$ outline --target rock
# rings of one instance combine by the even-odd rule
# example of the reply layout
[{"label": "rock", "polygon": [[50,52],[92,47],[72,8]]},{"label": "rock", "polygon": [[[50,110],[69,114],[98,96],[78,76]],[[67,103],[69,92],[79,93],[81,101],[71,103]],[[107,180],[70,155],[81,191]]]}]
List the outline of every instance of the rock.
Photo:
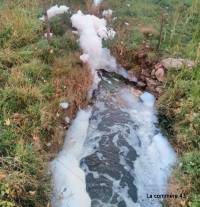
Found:
[{"label": "rock", "polygon": [[183,66],[187,67],[191,69],[191,68],[195,67],[196,64],[195,61],[190,60],[186,59],[176,58],[167,58],[162,60],[161,59],[161,64],[167,69],[177,69],[177,70],[182,68]]},{"label": "rock", "polygon": [[157,86],[158,85],[156,80],[150,79],[151,78],[146,78],[147,84],[147,86]]},{"label": "rock", "polygon": [[143,52],[139,52],[137,55],[137,56],[139,59],[143,59],[147,57],[147,53]]},{"label": "rock", "polygon": [[69,106],[70,105],[66,102],[62,102],[61,101],[60,106],[62,109],[67,109]]},{"label": "rock", "polygon": [[127,79],[132,82],[137,82],[137,79],[133,71],[129,70],[131,71],[128,71],[128,75]]},{"label": "rock", "polygon": [[142,95],[142,91],[134,88],[131,88],[131,92],[136,96],[138,96]]},{"label": "rock", "polygon": [[146,78],[147,83],[147,87],[146,90],[148,90],[152,92],[154,92],[156,87],[157,87],[158,83],[157,81],[149,78]]},{"label": "rock", "polygon": [[156,78],[161,82],[165,81],[164,80],[164,77],[165,73],[163,68],[159,68],[155,73]]},{"label": "rock", "polygon": [[163,65],[161,63],[157,63],[155,66],[155,70],[158,70],[159,68],[163,68]]},{"label": "rock", "polygon": [[158,86],[158,87],[155,88],[155,91],[159,94],[163,93],[162,92],[162,88]]},{"label": "rock", "polygon": [[154,76],[156,71],[154,68],[151,73],[151,76]]},{"label": "rock", "polygon": [[142,69],[141,75],[145,76],[146,77],[150,77],[149,71],[145,69]]},{"label": "rock", "polygon": [[46,145],[47,147],[51,147],[52,145],[51,141],[50,143],[49,141]]},{"label": "rock", "polygon": [[159,32],[156,30],[157,29],[151,26],[145,26],[147,27],[142,27],[141,26],[140,31],[143,35],[148,37],[149,36],[155,36],[155,37],[159,36]]},{"label": "rock", "polygon": [[105,9],[102,13],[102,16],[105,17],[109,18],[112,17],[113,11],[110,9],[106,10]]},{"label": "rock", "polygon": [[0,172],[0,181],[4,179],[5,177],[6,179],[6,174],[4,172]]},{"label": "rock", "polygon": [[79,33],[77,32],[79,31],[73,30],[72,32],[73,34],[78,36]]}]

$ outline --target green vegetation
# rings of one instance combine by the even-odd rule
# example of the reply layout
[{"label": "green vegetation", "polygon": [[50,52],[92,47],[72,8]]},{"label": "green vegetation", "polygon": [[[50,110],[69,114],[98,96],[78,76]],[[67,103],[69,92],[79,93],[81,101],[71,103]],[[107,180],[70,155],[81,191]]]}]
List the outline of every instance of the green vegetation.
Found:
[{"label": "green vegetation", "polygon": [[[72,119],[78,107],[85,105],[87,101],[86,97],[88,88],[90,84],[90,75],[86,67],[84,69],[78,60],[79,51],[79,47],[71,33],[71,26],[67,15],[61,15],[51,20],[50,23],[54,35],[49,41],[44,37],[45,25],[37,18],[42,15],[42,3],[36,0],[30,1],[10,0],[12,1],[0,1],[0,105],[0,207],[14,207],[49,206],[50,179],[47,174],[48,164],[50,160],[62,145],[63,135],[64,129],[61,123],[63,123],[63,117],[67,115]],[[67,111],[62,111],[59,107],[60,100],[67,100],[70,104],[70,109]],[[55,116],[60,113],[64,114],[62,116]]]},{"label": "green vegetation", "polygon": [[200,97],[200,90],[199,86],[200,82],[200,66],[198,65],[197,67],[191,70],[184,68],[180,71],[171,71],[168,75],[168,80],[165,89],[165,93],[161,96],[159,105],[161,113],[165,115],[171,122],[168,122],[171,133],[167,134],[170,138],[180,156],[180,164],[177,168],[175,173],[182,187],[182,191],[188,195],[189,199],[188,206],[195,206],[195,207],[200,205],[200,187],[200,162],[199,158],[200,154],[200,109],[199,105]]},{"label": "green vegetation", "polygon": [[[150,61],[154,60],[155,56],[164,57],[178,57],[191,59],[198,62],[200,58],[200,1],[196,0],[146,0],[142,1],[138,0],[130,1],[132,0],[121,1],[107,0],[104,4],[104,8],[110,8],[114,10],[113,16],[117,18],[114,23],[110,23],[117,29],[117,38],[109,43],[109,47],[111,47],[112,51],[122,65],[130,67],[130,69],[134,69],[134,51],[138,51],[143,50],[145,44],[151,48],[150,53],[147,54]],[[180,164],[175,168],[175,178],[182,192],[186,194],[188,198],[186,202],[173,203],[169,203],[169,206],[183,206],[200,207],[200,152],[200,109],[199,105],[200,101],[200,64],[198,63],[196,67],[192,69],[186,68],[176,71],[173,69],[169,70],[167,79],[164,85],[164,92],[158,101],[158,105],[162,121],[161,125],[179,155]],[[160,47],[158,47],[160,36],[160,27],[163,27]],[[125,25],[126,21],[129,25]]]},{"label": "green vegetation", "polygon": [[[52,19],[50,23],[54,36],[48,41],[44,36],[45,28],[42,22],[38,19],[42,14],[43,1],[35,0],[30,1],[12,0],[8,1],[0,0],[0,128],[0,207],[15,207],[48,206],[50,185],[49,178],[46,174],[47,164],[62,145],[63,135],[62,128],[63,117],[67,115],[72,119],[78,107],[87,105],[86,93],[90,84],[90,75],[88,69],[79,62],[80,51],[75,39],[71,34],[71,27],[68,15],[61,15]],[[149,61],[158,61],[158,57],[181,57],[199,61],[200,55],[200,0],[194,0],[105,0],[100,9],[105,9],[109,8],[114,10],[113,16],[118,18],[114,21],[109,21],[110,25],[114,27],[117,32],[117,37],[113,40],[106,43],[121,64],[128,69],[134,69],[139,70],[135,64],[134,55],[136,51],[144,51],[146,47],[150,48],[147,53]],[[179,206],[200,207],[200,201],[200,120],[200,109],[199,105],[200,99],[200,64],[193,69],[183,68],[179,71],[169,70],[167,79],[164,85],[164,94],[158,99],[159,110],[162,117],[162,125],[179,156],[180,162],[175,171],[175,178],[182,190],[188,197],[187,203],[169,204],[171,206]],[[69,5],[73,10],[80,8],[85,10],[91,1],[70,0],[50,1],[46,0],[47,4],[62,3]],[[70,104],[69,110],[63,111],[58,107],[61,100],[67,100]],[[162,37],[160,34],[162,27]]]}]

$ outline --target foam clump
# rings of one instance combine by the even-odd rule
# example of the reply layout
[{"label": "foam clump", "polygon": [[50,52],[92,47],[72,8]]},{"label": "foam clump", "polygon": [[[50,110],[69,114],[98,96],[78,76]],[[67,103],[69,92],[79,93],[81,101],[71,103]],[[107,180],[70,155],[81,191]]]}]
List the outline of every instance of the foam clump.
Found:
[{"label": "foam clump", "polygon": [[93,15],[87,15],[83,14],[80,10],[76,14],[72,15],[71,19],[72,23],[72,26],[78,30],[78,33],[80,37],[79,39],[80,45],[83,51],[83,55],[80,56],[80,58],[83,62],[88,64],[91,70],[91,73],[93,77],[93,81],[92,90],[96,88],[97,88],[98,84],[100,80],[98,77],[97,72],[96,70],[100,69],[113,68],[117,68],[116,60],[110,54],[109,50],[105,48],[103,48],[102,40],[104,39],[113,38],[115,35],[115,31],[106,27],[107,23],[105,19],[103,18],[99,18]]},{"label": "foam clump", "polygon": [[93,1],[95,5],[99,5],[102,1],[103,0],[95,0]]},{"label": "foam clump", "polygon": [[138,157],[134,163],[134,172],[135,184],[137,188],[138,200],[142,207],[160,207],[160,201],[154,198],[150,199],[144,198],[144,195],[151,194],[166,194],[167,186],[168,179],[172,170],[172,168],[176,162],[176,155],[173,149],[170,145],[167,139],[161,133],[157,126],[158,121],[156,116],[157,112],[154,107],[155,97],[151,94],[145,91],[139,98],[126,90],[121,90],[121,96],[126,103],[127,108],[127,112],[130,116],[133,122],[138,128],[133,132],[132,137],[134,138],[136,134],[141,142],[140,147],[134,144],[133,146],[137,153]]},{"label": "foam clump", "polygon": [[102,16],[107,17],[111,17],[113,13],[114,12],[110,9],[106,10],[105,9],[102,13]]},{"label": "foam clump", "polygon": [[62,102],[61,101],[60,106],[62,109],[67,109],[69,107],[69,103],[67,102]]},{"label": "foam clump", "polygon": [[85,175],[81,168],[79,166],[80,161],[83,148],[83,144],[85,140],[89,123],[89,119],[91,115],[91,109],[85,110],[80,110],[77,115],[77,116],[73,122],[67,133],[64,146],[62,150],[51,164],[51,168],[53,184],[52,207],[65,207],[67,206],[72,207],[76,207],[81,205],[83,207],[91,207],[91,201],[89,196],[86,190]]},{"label": "foam clump", "polygon": [[[51,18],[60,14],[67,13],[69,11],[69,7],[68,7],[64,5],[58,6],[59,5],[55,5],[53,6],[47,10],[47,13],[48,19],[52,19]],[[45,16],[43,16],[39,19],[43,21],[45,20]]]},{"label": "foam clump", "polygon": [[152,106],[150,107],[154,106],[155,101],[155,97],[151,94],[147,92],[144,92],[140,97],[140,98],[146,106]]},{"label": "foam clump", "polygon": [[102,52],[102,39],[107,37],[106,31],[107,32],[106,26],[106,22],[104,19],[100,19],[93,15],[85,15],[80,11],[79,11],[71,17],[72,25],[74,27],[78,30],[80,37],[80,45],[83,51],[83,53],[88,55],[89,57],[88,61],[91,67],[95,69],[97,65],[101,58]]}]

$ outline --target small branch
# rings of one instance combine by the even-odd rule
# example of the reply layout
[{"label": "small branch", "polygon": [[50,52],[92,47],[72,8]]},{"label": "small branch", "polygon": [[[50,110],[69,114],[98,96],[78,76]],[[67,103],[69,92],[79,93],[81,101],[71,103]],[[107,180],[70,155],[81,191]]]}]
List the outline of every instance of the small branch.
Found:
[{"label": "small branch", "polygon": [[159,50],[162,42],[163,37],[162,33],[163,34],[164,23],[165,23],[164,15],[162,13],[161,17],[160,30],[159,34],[159,38],[157,48],[157,52]]},{"label": "small branch", "polygon": [[47,39],[49,42],[50,38],[50,27],[47,11],[47,4],[45,0],[43,3],[43,11],[45,18],[45,28],[47,35]]}]

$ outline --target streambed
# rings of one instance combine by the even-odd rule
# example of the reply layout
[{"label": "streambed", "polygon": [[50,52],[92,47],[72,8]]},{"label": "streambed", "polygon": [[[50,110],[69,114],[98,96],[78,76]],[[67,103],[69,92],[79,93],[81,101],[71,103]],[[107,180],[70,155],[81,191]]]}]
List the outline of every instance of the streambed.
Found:
[{"label": "streambed", "polygon": [[167,182],[172,166],[175,162],[176,157],[174,152],[165,137],[163,137],[157,125],[156,111],[154,107],[154,98],[150,93],[145,93],[139,96],[135,95],[134,88],[124,83],[124,82],[109,75],[103,77],[96,92],[96,98],[94,105],[84,111],[79,112],[66,137],[64,148],[52,164],[54,187],[52,202],[53,206],[58,207],[72,206],[89,207],[157,207],[161,207],[161,200],[147,197],[147,194],[162,194],[166,193]]},{"label": "streambed", "polygon": [[[95,98],[92,105],[84,109],[79,111],[71,126],[67,132],[64,145],[62,150],[51,164],[51,169],[53,182],[52,203],[52,207],[161,207],[161,200],[147,196],[152,194],[165,194],[167,189],[167,181],[176,158],[175,154],[165,137],[163,137],[158,127],[156,112],[154,104],[155,100],[154,96],[146,92],[139,94],[135,89],[133,85],[138,81],[134,76],[130,77],[127,71],[120,66],[107,48],[104,48],[102,41],[114,37],[115,32],[109,29],[105,19],[101,19],[93,15],[83,14],[80,10],[71,16],[72,26],[77,29],[79,37],[79,42],[83,52],[80,58],[90,69],[93,80],[89,94],[89,98],[95,93]],[[111,72],[119,75],[133,83],[132,86],[110,75]],[[99,69],[104,69],[107,73],[99,74]]]}]

